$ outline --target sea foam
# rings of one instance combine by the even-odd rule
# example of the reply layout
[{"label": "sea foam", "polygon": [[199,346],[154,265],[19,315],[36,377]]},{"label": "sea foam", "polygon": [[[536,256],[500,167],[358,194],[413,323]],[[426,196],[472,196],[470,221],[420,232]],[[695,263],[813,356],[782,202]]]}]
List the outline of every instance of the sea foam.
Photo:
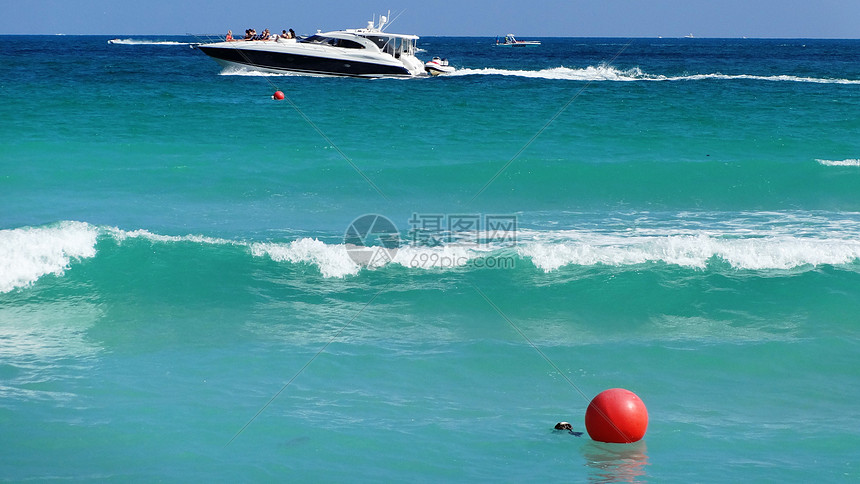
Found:
[{"label": "sea foam", "polygon": [[821,239],[789,236],[740,238],[700,234],[638,237],[607,235],[587,237],[577,240],[523,243],[518,250],[520,255],[531,259],[535,266],[549,272],[568,265],[591,266],[595,265],[622,266],[631,266],[649,263],[660,263],[688,268],[705,269],[715,260],[726,262],[734,269],[747,270],[787,270],[804,266],[843,265],[860,260],[860,241],[845,239]]},{"label": "sea foam", "polygon": [[265,257],[277,263],[306,264],[315,267],[324,278],[342,278],[387,266],[399,266],[408,270],[451,270],[470,266],[512,269],[524,261],[546,272],[553,272],[567,266],[611,266],[638,270],[642,264],[662,264],[700,270],[718,269],[722,264],[736,270],[769,271],[828,265],[841,266],[856,264],[860,259],[860,225],[855,214],[843,214],[839,219],[823,218],[813,213],[761,213],[754,215],[741,215],[714,225],[706,215],[679,214],[675,224],[648,225],[647,218],[638,218],[635,226],[610,229],[597,227],[563,230],[521,229],[505,239],[505,243],[454,238],[454,242],[431,247],[405,245],[390,251],[380,247],[358,247],[306,237],[290,241],[244,241],[198,235],[162,235],[142,229],[128,231],[113,227],[97,227],[84,222],[65,222],[39,227],[27,227],[0,231],[0,294],[28,286],[50,273],[61,277],[73,262],[95,257],[97,244],[101,238],[114,241],[119,249],[130,239],[145,240],[154,244],[190,244],[202,248],[213,245],[237,247],[252,257]]},{"label": "sea foam", "polygon": [[[448,270],[467,266],[478,259],[495,258],[516,258],[529,261],[536,267],[550,273],[565,266],[596,266],[633,267],[645,264],[663,264],[699,270],[706,270],[722,262],[733,269],[757,271],[784,270],[825,265],[842,266],[860,261],[860,241],[852,238],[821,238],[785,235],[768,236],[756,233],[737,234],[689,231],[682,234],[624,235],[583,231],[572,237],[569,232],[539,232],[523,231],[518,237],[519,243],[515,249],[499,245],[453,245],[430,247],[403,246],[390,253],[392,258],[367,264],[358,264],[350,256],[349,248],[342,244],[328,244],[316,239],[305,238],[286,243],[255,243],[250,245],[251,255],[268,257],[277,262],[304,263],[318,267],[324,278],[340,278],[357,274],[364,269],[377,269],[387,265],[426,270]],[[516,264],[479,264],[480,267],[513,268]],[[368,251],[383,250],[377,247],[368,247]]]},{"label": "sea foam", "polygon": [[144,239],[153,242],[159,242],[163,243],[172,242],[187,242],[212,245],[243,245],[243,243],[221,238],[210,237],[199,235],[194,235],[174,236],[157,234],[144,229],[140,229],[129,231],[122,230],[115,227],[109,227],[101,229],[119,243],[121,243],[128,239]]},{"label": "sea foam", "polygon": [[55,225],[33,228],[29,227],[7,230],[0,230],[0,293],[8,292],[16,288],[27,287],[41,277],[50,274],[61,276],[73,260],[92,258],[96,255],[96,244],[99,234],[98,228],[83,222],[63,222]]},{"label": "sea foam", "polygon": [[[313,238],[304,238],[285,243],[260,242],[249,244],[251,254],[256,257],[268,257],[276,262],[305,263],[318,267],[324,278],[340,278],[357,274],[363,269],[377,269],[390,264],[402,266],[411,269],[447,269],[464,266],[470,261],[488,253],[488,251],[466,246],[413,247],[405,246],[390,251],[378,246],[360,247],[349,247],[343,244],[329,244]],[[358,263],[360,252],[364,252],[367,263]]]},{"label": "sea foam", "polygon": [[226,76],[236,76],[259,77],[315,77],[318,75],[298,72],[290,72],[286,71],[282,72],[272,72],[255,70],[249,67],[244,67],[232,66],[230,67],[224,67],[219,73],[219,75]]},{"label": "sea foam", "polygon": [[860,159],[831,160],[817,159],[816,161],[820,164],[824,166],[860,166]]},{"label": "sea foam", "polygon": [[141,39],[133,39],[130,38],[126,39],[112,39],[107,42],[111,44],[134,45],[180,45],[184,46],[193,44],[187,42],[165,41],[160,41]]},{"label": "sea foam", "polygon": [[342,244],[327,244],[317,239],[309,238],[304,238],[286,243],[250,243],[251,254],[256,257],[266,256],[277,262],[308,263],[317,266],[324,277],[342,277],[357,274],[360,268],[350,257],[346,247]]},{"label": "sea foam", "polygon": [[492,75],[550,79],[555,80],[596,81],[629,81],[648,80],[647,76],[638,68],[623,70],[606,65],[597,65],[579,69],[560,66],[559,67],[537,70],[512,70],[493,68],[469,69],[459,69],[447,76]]},{"label": "sea foam", "polygon": [[492,75],[547,79],[596,82],[597,81],[624,82],[647,81],[654,82],[663,81],[740,80],[750,80],[776,82],[789,82],[835,84],[860,84],[860,80],[852,79],[828,78],[818,78],[787,75],[775,75],[767,76],[747,74],[741,74],[733,75],[718,73],[697,74],[670,76],[646,73],[639,68],[621,69],[605,64],[581,68],[571,68],[562,66],[551,68],[535,70],[514,70],[494,68],[481,68],[477,69],[467,68],[459,69],[449,76]]}]

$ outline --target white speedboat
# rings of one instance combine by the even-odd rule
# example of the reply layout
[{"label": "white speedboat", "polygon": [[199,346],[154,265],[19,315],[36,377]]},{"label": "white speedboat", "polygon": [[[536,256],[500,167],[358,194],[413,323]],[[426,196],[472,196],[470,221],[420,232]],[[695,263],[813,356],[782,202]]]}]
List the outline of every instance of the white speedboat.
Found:
[{"label": "white speedboat", "polygon": [[454,67],[449,65],[448,60],[437,57],[433,57],[431,61],[426,62],[424,65],[425,71],[432,76],[435,76],[443,74],[449,74],[455,71]]},{"label": "white speedboat", "polygon": [[243,40],[202,44],[197,47],[225,67],[242,67],[265,72],[284,73],[288,72],[327,76],[380,77],[411,77],[425,75],[424,65],[415,55],[418,36],[413,35],[388,33],[383,31],[387,18],[381,15],[377,26],[371,20],[366,28],[341,30],[316,34],[302,39],[252,40]]},{"label": "white speedboat", "polygon": [[496,46],[536,46],[542,43],[539,41],[531,41],[517,40],[513,34],[507,34],[502,41],[498,36],[496,39]]}]

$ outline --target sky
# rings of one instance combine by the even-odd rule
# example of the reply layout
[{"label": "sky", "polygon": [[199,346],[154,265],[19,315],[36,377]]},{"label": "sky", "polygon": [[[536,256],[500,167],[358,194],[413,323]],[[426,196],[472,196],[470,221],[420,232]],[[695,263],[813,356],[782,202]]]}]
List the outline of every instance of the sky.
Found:
[{"label": "sky", "polygon": [[68,34],[139,35],[223,34],[229,29],[239,33],[248,28],[278,30],[293,28],[300,34],[345,28],[363,27],[373,16],[391,11],[391,18],[398,17],[387,31],[427,36],[493,36],[514,33],[521,37],[679,37],[691,34],[697,37],[802,38],[860,38],[860,0],[499,0],[485,1],[463,0],[399,0],[395,1],[295,0],[0,0],[0,34]]}]

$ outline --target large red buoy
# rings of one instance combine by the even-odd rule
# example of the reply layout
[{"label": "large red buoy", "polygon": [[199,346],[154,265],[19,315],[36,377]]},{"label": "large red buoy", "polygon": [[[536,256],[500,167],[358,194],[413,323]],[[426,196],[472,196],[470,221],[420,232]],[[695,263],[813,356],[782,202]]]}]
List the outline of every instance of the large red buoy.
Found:
[{"label": "large red buoy", "polygon": [[606,390],[595,396],[588,406],[585,417],[585,424],[587,432],[593,440],[610,443],[632,443],[641,439],[646,432],[648,421],[647,409],[641,399],[634,393],[620,387]]},{"label": "large red buoy", "polygon": [[285,97],[284,93],[281,91],[279,90],[275,92],[272,97],[275,100],[283,100]]}]

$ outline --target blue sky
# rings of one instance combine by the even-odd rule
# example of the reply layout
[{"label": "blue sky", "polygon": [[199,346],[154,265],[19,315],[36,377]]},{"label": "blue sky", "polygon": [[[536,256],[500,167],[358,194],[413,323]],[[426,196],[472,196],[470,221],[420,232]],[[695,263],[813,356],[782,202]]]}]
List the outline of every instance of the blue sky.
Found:
[{"label": "blue sky", "polygon": [[491,1],[453,0],[344,1],[336,0],[41,0],[0,0],[0,34],[96,34],[119,35],[172,34],[206,34],[243,31],[248,27],[278,29],[293,28],[300,33],[363,26],[371,16],[391,10],[393,16],[404,11],[389,30],[426,36],[437,35],[491,36],[513,32],[521,37],[538,36],[680,37],[691,33],[700,37],[860,38],[860,0],[495,0]]}]

